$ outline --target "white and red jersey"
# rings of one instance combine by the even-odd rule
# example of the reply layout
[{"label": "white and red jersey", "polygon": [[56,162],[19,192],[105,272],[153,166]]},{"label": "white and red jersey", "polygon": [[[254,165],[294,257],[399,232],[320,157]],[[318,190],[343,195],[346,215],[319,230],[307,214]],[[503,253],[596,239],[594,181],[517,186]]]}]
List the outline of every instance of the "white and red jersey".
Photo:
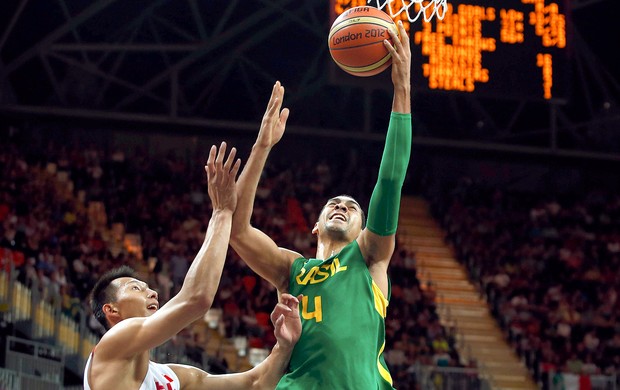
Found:
[{"label": "white and red jersey", "polygon": [[[173,370],[164,364],[160,364],[150,361],[149,362],[148,370],[144,380],[138,390],[180,390],[181,388],[180,382]],[[84,390],[92,390],[88,382],[88,374],[93,354],[91,353],[85,367],[84,374]]]}]

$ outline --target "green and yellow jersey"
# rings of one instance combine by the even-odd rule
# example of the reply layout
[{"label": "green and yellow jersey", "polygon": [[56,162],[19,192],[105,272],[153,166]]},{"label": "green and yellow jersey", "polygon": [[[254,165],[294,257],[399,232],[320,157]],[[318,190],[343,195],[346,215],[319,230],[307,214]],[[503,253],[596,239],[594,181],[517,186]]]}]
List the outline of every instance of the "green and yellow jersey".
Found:
[{"label": "green and yellow jersey", "polygon": [[383,357],[385,345],[385,320],[388,300],[373,281],[357,242],[353,241],[338,254],[325,260],[297,258],[291,268],[289,291],[294,296],[304,294],[299,306],[302,319],[302,333],[291,358],[289,370],[279,383],[277,389],[323,390],[350,389],[393,389],[392,380]]}]

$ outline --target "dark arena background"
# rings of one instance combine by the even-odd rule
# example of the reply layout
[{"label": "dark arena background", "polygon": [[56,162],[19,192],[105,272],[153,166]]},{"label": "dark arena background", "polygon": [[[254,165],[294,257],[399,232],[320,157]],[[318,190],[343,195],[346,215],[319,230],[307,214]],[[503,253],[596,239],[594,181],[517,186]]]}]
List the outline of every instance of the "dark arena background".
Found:
[{"label": "dark arena background", "polygon": [[[341,192],[354,195],[366,209],[377,174],[391,103],[390,70],[369,78],[350,77],[335,66],[328,53],[327,34],[336,15],[364,1],[222,0],[1,0],[0,15],[0,389],[81,389],[85,362],[102,333],[87,307],[88,293],[99,274],[118,264],[131,264],[159,293],[161,304],[175,294],[202,240],[210,212],[203,167],[210,146],[224,140],[237,147],[244,162],[249,154],[274,82],[279,79],[286,88],[284,104],[291,112],[284,138],[274,149],[260,183],[252,222],[282,245],[312,256],[316,245],[310,231],[324,200]],[[442,22],[406,21],[412,45],[413,150],[403,191],[396,250],[389,269],[392,291],[386,322],[386,357],[396,389],[617,389],[620,384],[620,83],[619,0],[447,0],[451,10]],[[275,342],[268,316],[277,299],[275,290],[253,272],[230,249],[215,302],[208,315],[153,352],[153,361],[189,363],[213,373],[245,371],[263,360]]]}]

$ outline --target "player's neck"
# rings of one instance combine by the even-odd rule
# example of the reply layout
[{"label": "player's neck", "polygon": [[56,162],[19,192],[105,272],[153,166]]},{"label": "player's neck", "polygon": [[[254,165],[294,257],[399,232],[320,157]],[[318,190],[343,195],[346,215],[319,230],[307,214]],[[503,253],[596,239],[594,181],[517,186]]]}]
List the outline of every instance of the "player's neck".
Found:
[{"label": "player's neck", "polygon": [[339,253],[348,243],[340,241],[330,241],[325,242],[321,241],[317,244],[316,259],[324,260]]}]

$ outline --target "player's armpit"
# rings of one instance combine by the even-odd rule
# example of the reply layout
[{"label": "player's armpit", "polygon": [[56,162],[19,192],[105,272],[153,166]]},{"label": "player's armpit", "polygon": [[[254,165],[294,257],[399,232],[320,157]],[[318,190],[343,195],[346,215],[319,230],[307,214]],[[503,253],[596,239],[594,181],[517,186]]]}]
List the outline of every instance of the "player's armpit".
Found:
[{"label": "player's armpit", "polygon": [[395,235],[384,236],[376,234],[366,228],[360,235],[357,240],[363,256],[369,266],[375,264],[381,263],[385,265],[386,271],[395,247]]},{"label": "player's armpit", "polygon": [[268,236],[264,233],[256,228],[251,227],[248,229],[244,229],[242,233],[235,235],[231,240],[231,245],[236,252],[249,267],[260,276],[268,281],[281,292],[287,292],[288,288],[291,265],[295,259],[301,257],[299,253],[286,249],[278,247],[276,243]]},{"label": "player's armpit", "polygon": [[388,296],[389,284],[387,276],[388,267],[395,247],[395,235],[385,236],[378,235],[365,228],[357,239],[360,250],[365,260],[372,278],[386,297]]}]

